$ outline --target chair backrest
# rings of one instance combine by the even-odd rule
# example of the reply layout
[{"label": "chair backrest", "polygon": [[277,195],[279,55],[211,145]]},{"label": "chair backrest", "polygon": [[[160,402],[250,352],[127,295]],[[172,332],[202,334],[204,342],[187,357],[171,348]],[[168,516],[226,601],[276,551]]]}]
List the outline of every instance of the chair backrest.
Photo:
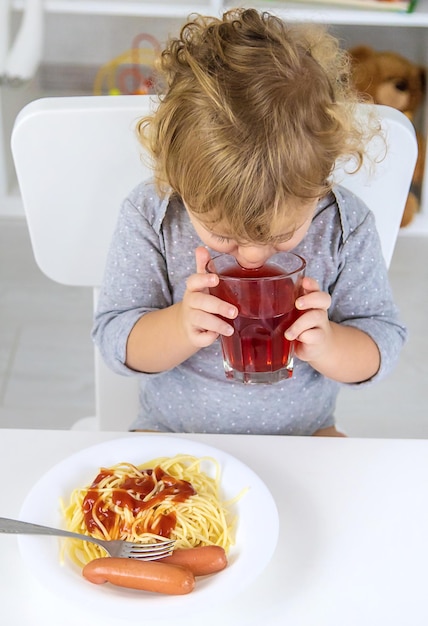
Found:
[{"label": "chair backrest", "polygon": [[[61,284],[92,287],[96,298],[103,275],[106,256],[121,201],[139,181],[150,175],[150,167],[141,158],[141,150],[135,135],[136,121],[155,106],[151,96],[136,96],[57,97],[41,99],[28,104],[17,116],[12,135],[12,151],[35,259],[42,272]],[[387,265],[391,259],[417,156],[417,146],[413,127],[404,115],[389,107],[377,106],[387,138],[388,150],[385,159],[376,166],[374,174],[364,170],[349,176],[342,167],[336,171],[337,180],[360,196],[374,212]],[[137,380],[116,375],[107,368],[95,350],[95,383],[97,427],[102,430],[125,430],[138,411]],[[366,115],[368,104],[360,106],[361,115]]]}]

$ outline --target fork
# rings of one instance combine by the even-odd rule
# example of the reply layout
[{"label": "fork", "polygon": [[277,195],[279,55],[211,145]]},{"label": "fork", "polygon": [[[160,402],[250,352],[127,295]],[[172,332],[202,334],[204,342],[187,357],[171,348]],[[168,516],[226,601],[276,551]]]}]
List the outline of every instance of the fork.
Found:
[{"label": "fork", "polygon": [[175,540],[162,540],[149,544],[142,544],[119,540],[104,540],[81,534],[22,521],[0,517],[0,533],[9,534],[29,534],[58,536],[78,539],[96,544],[102,547],[111,557],[130,558],[144,560],[155,560],[163,558],[170,555],[174,548]]}]

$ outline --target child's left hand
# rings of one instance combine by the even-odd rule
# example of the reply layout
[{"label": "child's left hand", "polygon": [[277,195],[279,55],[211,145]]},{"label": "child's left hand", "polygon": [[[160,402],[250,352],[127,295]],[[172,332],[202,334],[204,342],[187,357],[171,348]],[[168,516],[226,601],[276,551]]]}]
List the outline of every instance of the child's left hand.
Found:
[{"label": "child's left hand", "polygon": [[331,324],[328,317],[328,309],[331,303],[331,298],[328,293],[320,291],[317,281],[309,277],[304,277],[302,282],[303,290],[303,295],[298,298],[295,303],[296,308],[302,312],[298,319],[289,327],[285,334],[286,339],[291,340],[296,340],[295,347],[295,354],[300,360],[309,362],[322,360],[324,356],[328,354],[333,336]]}]

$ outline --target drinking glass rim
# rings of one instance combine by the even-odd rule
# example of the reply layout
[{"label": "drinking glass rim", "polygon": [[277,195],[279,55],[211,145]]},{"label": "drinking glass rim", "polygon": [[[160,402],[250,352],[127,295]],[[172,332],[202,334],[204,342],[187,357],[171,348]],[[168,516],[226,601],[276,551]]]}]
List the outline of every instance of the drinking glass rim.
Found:
[{"label": "drinking glass rim", "polygon": [[280,275],[268,276],[252,276],[254,277],[246,276],[242,277],[234,276],[228,276],[214,271],[208,268],[210,263],[221,257],[227,257],[234,260],[235,266],[249,272],[259,270],[261,266],[254,268],[246,268],[240,265],[234,256],[227,253],[221,253],[211,258],[206,264],[205,268],[208,273],[214,273],[218,275],[220,279],[231,281],[252,281],[256,280],[271,281],[280,280],[291,276],[302,271],[306,268],[306,260],[300,255],[291,251],[279,251],[270,257],[265,263],[269,263],[276,256],[285,254],[286,255],[291,255],[301,261],[300,266],[293,270]]}]

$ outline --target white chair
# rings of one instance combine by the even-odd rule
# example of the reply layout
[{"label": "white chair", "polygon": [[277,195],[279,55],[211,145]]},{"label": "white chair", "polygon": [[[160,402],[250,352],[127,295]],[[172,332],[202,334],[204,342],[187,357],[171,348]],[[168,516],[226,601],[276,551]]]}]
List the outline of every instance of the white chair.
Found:
[{"label": "white chair", "polygon": [[[61,97],[41,99],[28,104],[17,117],[12,135],[12,151],[35,258],[42,272],[55,281],[69,285],[94,288],[94,303],[102,279],[106,255],[121,201],[138,182],[149,175],[149,167],[142,162],[140,148],[135,135],[135,122],[153,107],[151,96],[97,96],[93,97]],[[377,167],[373,176],[364,170],[350,177],[341,169],[337,171],[337,179],[362,197],[375,214],[386,262],[390,263],[417,155],[417,146],[413,127],[404,115],[389,107],[377,107],[387,135],[388,145],[387,156]],[[95,349],[96,417],[78,421],[76,427],[106,430],[125,430],[136,415],[138,404],[137,379],[116,375],[107,368]],[[361,115],[366,114],[368,105],[360,105]]]}]

